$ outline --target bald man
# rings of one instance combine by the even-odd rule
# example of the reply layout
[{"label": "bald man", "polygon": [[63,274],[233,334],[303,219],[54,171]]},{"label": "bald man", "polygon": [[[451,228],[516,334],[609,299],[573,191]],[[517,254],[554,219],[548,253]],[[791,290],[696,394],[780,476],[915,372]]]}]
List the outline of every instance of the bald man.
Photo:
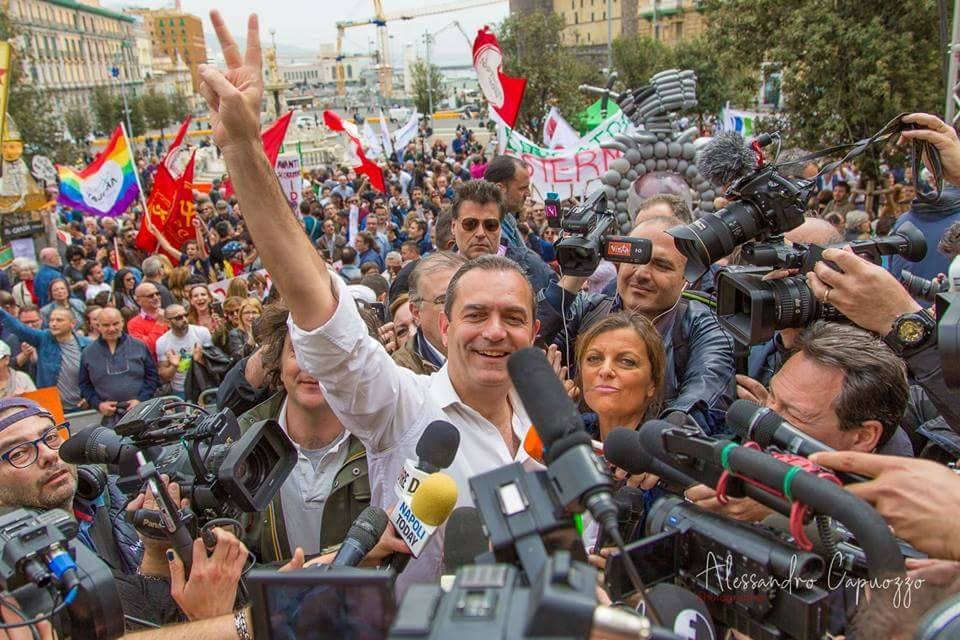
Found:
[{"label": "bald man", "polygon": [[152,398],[159,384],[159,377],[154,358],[144,343],[124,334],[123,319],[118,309],[108,307],[101,310],[98,320],[100,336],[97,340],[84,349],[81,357],[79,379],[81,394],[90,406],[97,409],[103,417],[102,424],[109,426],[115,424],[126,410],[145,400]]},{"label": "bald man", "polygon": [[38,270],[34,278],[34,289],[38,302],[39,308],[50,302],[49,289],[50,283],[56,278],[62,278],[63,274],[61,273],[62,263],[61,257],[56,248],[48,247],[41,250],[39,256],[41,266]]},{"label": "bald man", "polygon": [[140,313],[129,320],[127,324],[127,330],[130,336],[137,339],[146,344],[152,356],[156,359],[156,344],[159,337],[166,333],[168,327],[165,322],[161,304],[162,297],[159,289],[154,282],[145,281],[136,287],[134,294],[136,302],[140,307]]}]

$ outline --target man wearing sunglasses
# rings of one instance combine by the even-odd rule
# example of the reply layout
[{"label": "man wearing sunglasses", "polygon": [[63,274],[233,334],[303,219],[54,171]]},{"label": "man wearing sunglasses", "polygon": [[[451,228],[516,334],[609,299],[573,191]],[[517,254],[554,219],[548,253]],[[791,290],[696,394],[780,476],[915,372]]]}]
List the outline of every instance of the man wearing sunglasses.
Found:
[{"label": "man wearing sunglasses", "polygon": [[51,414],[35,402],[25,398],[0,399],[0,505],[11,508],[62,509],[75,516],[79,525],[78,540],[95,552],[115,571],[128,574],[136,574],[143,548],[134,527],[123,520],[122,511],[126,501],[114,484],[108,481],[105,474],[97,478],[104,483],[100,494],[89,499],[76,495],[78,468],[61,460],[57,452],[69,436],[69,423],[56,424]]},{"label": "man wearing sunglasses", "polygon": [[537,292],[543,290],[552,282],[557,282],[557,276],[543,261],[541,257],[524,245],[501,247],[502,222],[507,212],[506,204],[499,186],[485,180],[475,180],[464,184],[458,189],[456,199],[452,207],[452,230],[458,251],[469,260],[484,255],[504,255],[520,265]]}]

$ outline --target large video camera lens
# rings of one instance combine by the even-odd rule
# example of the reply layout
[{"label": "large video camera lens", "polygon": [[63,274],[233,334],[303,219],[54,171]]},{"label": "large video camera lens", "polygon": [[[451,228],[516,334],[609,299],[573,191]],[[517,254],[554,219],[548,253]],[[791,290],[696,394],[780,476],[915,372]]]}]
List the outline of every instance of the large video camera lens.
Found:
[{"label": "large video camera lens", "polygon": [[741,344],[760,344],[771,339],[777,330],[789,328],[802,328],[818,320],[845,320],[844,316],[834,307],[815,298],[803,275],[763,281],[763,275],[770,270],[748,267],[729,267],[719,271],[717,285],[718,297],[717,314],[722,325],[729,330]]},{"label": "large video camera lens", "polygon": [[949,291],[949,282],[946,280],[941,281],[937,280],[930,280],[913,274],[907,270],[902,270],[900,276],[900,281],[912,297],[929,302],[934,302],[938,294]]},{"label": "large video camera lens", "polygon": [[673,237],[676,247],[687,259],[684,276],[688,282],[695,282],[704,274],[711,264],[731,253],[735,247],[759,235],[762,229],[761,217],[755,207],[748,202],[737,200],[719,211],[694,221],[688,225],[673,227],[666,232]]}]

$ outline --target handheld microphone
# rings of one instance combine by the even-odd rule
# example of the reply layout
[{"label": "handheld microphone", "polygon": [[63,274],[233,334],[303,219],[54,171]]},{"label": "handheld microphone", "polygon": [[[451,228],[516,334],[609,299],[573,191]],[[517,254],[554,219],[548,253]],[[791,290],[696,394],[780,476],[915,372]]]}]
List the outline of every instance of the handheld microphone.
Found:
[{"label": "handheld microphone", "polygon": [[568,396],[542,351],[531,346],[517,351],[509,357],[507,364],[509,375],[545,447],[544,456],[552,482],[552,487],[565,507],[586,508],[611,538],[621,544],[618,527],[618,508],[612,496],[611,478],[602,463],[592,450],[591,439],[585,430],[580,414]]},{"label": "handheld microphone", "polygon": [[406,543],[413,557],[419,557],[432,535],[448,519],[456,504],[458,493],[455,481],[448,475],[441,473],[434,473],[426,477],[421,483],[411,499],[399,501],[390,518],[395,527],[400,538]]},{"label": "handheld microphone", "polygon": [[609,433],[604,441],[604,456],[608,462],[632,474],[650,473],[660,477],[663,482],[672,485],[680,491],[698,483],[695,479],[690,477],[652,456],[643,445],[638,431],[623,427],[618,427]]},{"label": "handheld microphone", "polygon": [[[819,452],[831,452],[835,450],[789,423],[781,416],[769,408],[761,407],[754,403],[746,400],[736,400],[729,406],[726,422],[743,441],[754,441],[765,449],[775,446],[787,452],[806,457]],[[856,474],[834,472],[845,484],[868,481],[868,479]]]},{"label": "handheld microphone", "polygon": [[[662,625],[681,638],[688,640],[716,640],[717,634],[709,610],[701,599],[688,590],[671,583],[662,582],[649,589],[646,595],[648,600],[662,616]],[[639,612],[644,615],[644,606],[640,607]]]},{"label": "handheld microphone", "polygon": [[422,481],[428,476],[450,466],[455,458],[459,447],[460,439],[459,430],[447,421],[437,420],[432,422],[427,426],[416,445],[417,461],[407,459],[402,468],[395,487],[395,493],[401,501],[411,499]]},{"label": "handheld microphone", "polygon": [[371,504],[363,510],[351,526],[340,548],[330,564],[331,567],[356,567],[363,559],[376,545],[386,528],[388,521],[387,513],[382,509]]}]

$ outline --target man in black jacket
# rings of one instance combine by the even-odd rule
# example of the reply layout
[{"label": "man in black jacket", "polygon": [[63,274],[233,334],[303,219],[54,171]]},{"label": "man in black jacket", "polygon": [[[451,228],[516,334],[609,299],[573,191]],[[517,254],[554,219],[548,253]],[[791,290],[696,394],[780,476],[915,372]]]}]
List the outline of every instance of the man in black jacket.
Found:
[{"label": "man in black jacket", "polygon": [[733,340],[721,327],[709,306],[699,301],[682,297],[687,285],[683,277],[686,259],[676,248],[673,238],[664,231],[681,223],[676,217],[658,216],[641,221],[631,232],[631,236],[650,240],[653,246],[652,259],[645,265],[619,264],[616,295],[579,293],[585,279],[567,276],[541,292],[538,314],[541,323],[540,338],[549,344],[556,344],[565,357],[572,353],[577,335],[591,324],[608,314],[623,310],[631,310],[645,316],[654,323],[664,340],[667,358],[664,395],[665,413],[680,412],[690,415],[708,434],[723,429],[723,416],[734,394]]}]

